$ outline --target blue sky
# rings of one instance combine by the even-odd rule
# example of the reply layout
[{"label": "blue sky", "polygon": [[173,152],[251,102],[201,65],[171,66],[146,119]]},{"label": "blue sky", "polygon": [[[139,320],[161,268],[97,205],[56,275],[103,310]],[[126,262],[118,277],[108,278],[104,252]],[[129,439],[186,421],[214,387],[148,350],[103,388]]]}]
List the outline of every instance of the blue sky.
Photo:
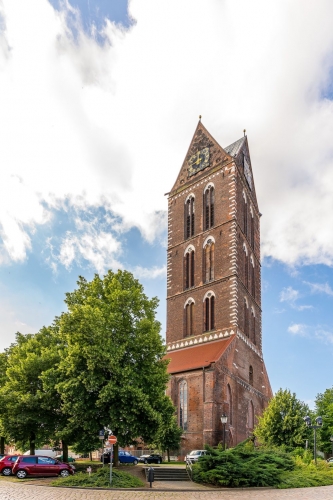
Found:
[{"label": "blue sky", "polygon": [[[332,222],[333,202],[333,6],[330,0],[296,0],[290,4],[278,1],[154,0],[78,0],[67,1],[51,0],[0,0],[0,345],[3,350],[14,340],[15,331],[34,332],[64,310],[64,293],[74,289],[78,274],[90,279],[94,273],[122,267],[131,270],[141,280],[148,295],[160,297],[159,318],[165,331],[166,259],[166,196],[178,173],[200,115],[210,132],[223,147],[241,137],[243,129],[247,129],[258,199],[261,212],[264,355],[273,390],[287,387],[312,405],[316,394],[331,386],[333,346],[332,302],[333,298],[333,241]],[[320,33],[313,37],[313,26],[321,25]]]}]

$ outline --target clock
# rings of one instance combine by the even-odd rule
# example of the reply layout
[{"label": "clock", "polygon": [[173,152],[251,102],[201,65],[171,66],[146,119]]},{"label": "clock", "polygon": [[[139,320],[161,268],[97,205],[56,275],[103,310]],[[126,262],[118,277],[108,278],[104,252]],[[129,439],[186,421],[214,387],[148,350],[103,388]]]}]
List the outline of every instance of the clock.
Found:
[{"label": "clock", "polygon": [[248,162],[247,161],[245,155],[244,158],[244,174],[250,188],[252,191],[252,176],[250,167]]},{"label": "clock", "polygon": [[197,152],[197,153],[191,156],[188,162],[189,166],[188,171],[188,175],[191,176],[200,171],[209,166],[209,147],[207,147]]}]

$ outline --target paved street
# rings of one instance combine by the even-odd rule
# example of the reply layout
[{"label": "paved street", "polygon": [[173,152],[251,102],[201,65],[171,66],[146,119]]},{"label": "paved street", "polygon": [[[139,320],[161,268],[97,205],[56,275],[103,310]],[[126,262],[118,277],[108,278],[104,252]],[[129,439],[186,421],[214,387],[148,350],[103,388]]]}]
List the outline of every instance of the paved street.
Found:
[{"label": "paved street", "polygon": [[224,490],[220,491],[200,491],[174,492],[170,491],[162,492],[152,490],[140,491],[101,491],[55,488],[14,483],[0,481],[0,500],[123,500],[229,500],[285,500],[333,500],[333,486],[314,488],[287,490],[238,490],[228,491]]}]

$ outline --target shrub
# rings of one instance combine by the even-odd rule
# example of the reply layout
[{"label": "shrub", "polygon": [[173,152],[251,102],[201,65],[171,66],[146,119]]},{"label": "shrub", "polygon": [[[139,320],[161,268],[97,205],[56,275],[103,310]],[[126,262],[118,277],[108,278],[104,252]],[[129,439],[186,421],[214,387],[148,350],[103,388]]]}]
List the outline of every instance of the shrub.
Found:
[{"label": "shrub", "polygon": [[256,449],[251,441],[245,441],[234,448],[224,451],[221,448],[215,449],[207,447],[208,454],[199,459],[198,463],[193,468],[193,479],[197,482],[207,483],[218,486],[240,487],[263,486],[278,486],[283,472],[293,470],[295,466],[294,461],[290,455],[282,451],[276,450]]},{"label": "shrub", "polygon": [[[66,486],[89,487],[101,487],[106,488],[110,487],[109,480],[110,474],[109,467],[104,467],[89,476],[87,473],[80,472],[72,476],[65,478],[60,478],[50,484],[53,486],[59,486],[61,487]],[[112,487],[117,488],[128,488],[143,487],[144,483],[137,477],[125,472],[114,469],[112,473]]]}]

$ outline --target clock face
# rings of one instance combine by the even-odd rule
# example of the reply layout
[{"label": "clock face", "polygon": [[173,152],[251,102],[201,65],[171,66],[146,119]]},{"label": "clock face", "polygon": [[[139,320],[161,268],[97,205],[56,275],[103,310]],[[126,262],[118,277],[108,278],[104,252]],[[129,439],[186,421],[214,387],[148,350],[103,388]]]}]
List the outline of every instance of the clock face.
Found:
[{"label": "clock face", "polygon": [[252,176],[251,172],[250,167],[244,155],[244,174],[248,183],[249,186],[252,191]]},{"label": "clock face", "polygon": [[190,176],[205,168],[210,165],[209,164],[209,147],[207,147],[199,151],[190,157],[188,164],[189,164],[188,174]]}]

